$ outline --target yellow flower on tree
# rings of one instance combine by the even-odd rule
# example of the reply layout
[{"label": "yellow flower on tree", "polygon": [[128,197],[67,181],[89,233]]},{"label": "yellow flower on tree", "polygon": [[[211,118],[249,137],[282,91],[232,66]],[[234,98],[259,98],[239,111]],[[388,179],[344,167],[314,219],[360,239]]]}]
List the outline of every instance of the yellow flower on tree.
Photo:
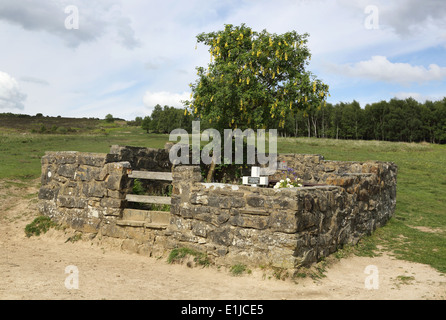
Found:
[{"label": "yellow flower on tree", "polygon": [[[259,128],[284,127],[287,121],[287,114],[293,115],[300,109],[307,109],[324,101],[328,94],[328,87],[315,78],[313,74],[307,70],[310,53],[306,45],[308,34],[300,35],[293,31],[279,35],[268,33],[265,29],[261,32],[255,32],[245,25],[240,26],[226,25],[223,31],[204,33],[197,36],[198,43],[204,43],[211,54],[211,62],[208,66],[209,72],[205,68],[201,68],[196,83],[191,87],[193,94],[190,101],[186,101],[186,106],[198,118],[202,116],[218,130],[222,132],[228,125],[232,128],[236,127],[243,130],[249,127]],[[311,105],[307,104],[310,99]]]}]

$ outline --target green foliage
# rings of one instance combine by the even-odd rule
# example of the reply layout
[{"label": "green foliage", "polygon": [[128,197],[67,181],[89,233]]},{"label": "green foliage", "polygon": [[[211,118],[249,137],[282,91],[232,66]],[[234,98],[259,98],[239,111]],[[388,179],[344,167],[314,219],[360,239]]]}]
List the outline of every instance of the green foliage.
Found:
[{"label": "green foliage", "polygon": [[114,122],[114,118],[113,115],[109,114],[108,113],[105,117],[105,121],[108,123],[112,123]]},{"label": "green foliage", "polygon": [[68,129],[64,127],[58,127],[56,131],[56,133],[65,134],[68,132]]},{"label": "green foliage", "polygon": [[414,142],[427,141],[433,143],[446,143],[446,97],[442,101],[419,103],[413,99],[409,98],[404,100],[394,99],[387,101],[382,101],[366,105],[365,108],[361,108],[358,102],[354,101],[350,103],[327,104],[318,109],[314,109],[309,112],[298,112],[287,117],[284,128],[279,128],[279,133],[284,136],[301,136],[343,139],[399,141]]},{"label": "green foliage", "polygon": [[136,119],[132,121],[127,121],[127,125],[132,126],[141,126],[143,121],[143,119],[144,118],[136,116],[138,117],[134,118]]},{"label": "green foliage", "polygon": [[246,272],[246,273],[250,274],[251,272],[251,270],[247,268],[247,266],[243,264],[239,263],[231,266],[229,272],[234,276],[239,276]]},{"label": "green foliage", "polygon": [[157,104],[151,114],[151,116],[146,116],[142,121],[141,127],[148,133],[150,132],[157,133],[170,133],[172,130],[180,128],[184,129],[190,133],[192,129],[192,116],[184,112],[184,110],[171,107],[167,106],[161,107],[161,105]]},{"label": "green foliage", "polygon": [[147,116],[142,120],[141,125],[142,129],[143,129],[148,133],[150,132],[151,124],[151,120],[150,116]]},{"label": "green foliage", "polygon": [[46,233],[51,227],[55,227],[56,225],[49,217],[45,216],[40,216],[36,218],[29,224],[25,226],[25,233],[27,237],[31,237],[33,235],[39,236],[42,233]]},{"label": "green foliage", "polygon": [[136,195],[141,195],[145,194],[145,190],[140,180],[138,179],[134,179],[133,182],[132,193]]},{"label": "green foliage", "polygon": [[306,45],[308,34],[300,35],[293,31],[278,35],[269,33],[265,30],[257,32],[243,24],[235,27],[229,24],[222,31],[198,34],[197,41],[209,47],[211,58],[208,68],[198,67],[197,72],[198,78],[194,84],[189,84],[192,90],[191,101],[184,101],[187,112],[201,119],[205,123],[222,132],[225,128],[284,128],[287,117],[299,110],[311,110],[320,107],[328,96],[328,86],[318,79],[310,72],[305,69],[311,57],[310,53]]},{"label": "green foliage", "polygon": [[171,251],[168,257],[167,261],[169,264],[176,263],[181,263],[187,256],[191,256],[193,257],[193,261],[202,266],[208,266],[210,265],[210,261],[206,254],[189,248],[181,247],[183,248],[176,248]]}]

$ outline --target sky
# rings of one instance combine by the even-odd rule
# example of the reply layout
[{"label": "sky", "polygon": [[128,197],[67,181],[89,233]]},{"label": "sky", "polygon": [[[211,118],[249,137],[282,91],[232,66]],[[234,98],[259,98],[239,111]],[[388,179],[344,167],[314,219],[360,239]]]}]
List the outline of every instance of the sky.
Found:
[{"label": "sky", "polygon": [[195,40],[199,33],[223,30],[226,24],[239,25],[243,23],[255,30],[279,34],[294,30],[300,34],[309,33],[308,47],[312,55],[308,69],[330,87],[330,103],[358,101],[361,106],[383,100],[413,98],[420,102],[440,100],[446,96],[446,0],[273,0],[200,0],[176,1],[172,0],[152,1],[120,0],[95,1],[83,0],[0,0],[0,113],[7,112],[34,115],[38,113],[51,116],[104,118],[106,114],[129,120],[150,115],[156,104],[183,107],[181,101],[190,98],[190,84],[196,81],[196,67],[206,67],[210,61],[209,49]]}]

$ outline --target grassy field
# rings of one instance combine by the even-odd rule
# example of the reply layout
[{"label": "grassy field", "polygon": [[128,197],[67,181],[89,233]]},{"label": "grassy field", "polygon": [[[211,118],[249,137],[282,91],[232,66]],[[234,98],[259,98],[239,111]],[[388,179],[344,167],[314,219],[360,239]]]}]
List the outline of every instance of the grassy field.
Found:
[{"label": "grassy field", "polygon": [[[395,215],[386,226],[378,230],[371,236],[360,242],[361,254],[370,253],[377,248],[385,248],[394,252],[397,258],[428,264],[446,274],[446,146],[421,143],[396,143],[372,141],[353,141],[305,138],[279,138],[278,153],[297,153],[320,154],[327,160],[363,161],[370,160],[392,161],[398,165],[397,207]],[[32,133],[28,130],[15,130],[0,126],[0,179],[28,181],[40,177],[40,159],[46,151],[59,151],[108,152],[112,144],[162,148],[168,140],[168,135],[147,134],[138,127],[127,126],[123,123],[108,124],[102,121],[96,121],[90,129],[80,130],[75,134],[46,134]]]}]

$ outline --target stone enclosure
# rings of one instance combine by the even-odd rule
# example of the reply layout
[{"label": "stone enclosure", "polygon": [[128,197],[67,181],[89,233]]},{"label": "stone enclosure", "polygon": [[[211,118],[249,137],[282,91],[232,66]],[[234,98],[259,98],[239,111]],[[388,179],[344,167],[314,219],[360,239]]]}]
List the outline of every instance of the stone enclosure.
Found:
[{"label": "stone enclosure", "polygon": [[[302,266],[309,266],[347,244],[356,244],[361,237],[371,234],[375,229],[384,225],[393,215],[396,203],[396,185],[397,167],[394,163],[372,161],[360,162],[326,161],[318,155],[282,154],[277,157],[279,161],[294,169],[305,183],[301,188],[276,189],[235,184],[203,183],[200,166],[171,166],[167,149],[157,149],[113,146],[108,154],[69,152],[48,152],[43,156],[39,208],[42,214],[49,216],[54,220],[96,237],[109,237],[119,239],[122,249],[154,257],[166,256],[173,248],[188,247],[207,254],[214,263],[221,265],[231,265],[241,263],[252,266],[270,266],[292,269]],[[163,190],[171,184],[171,194],[163,199],[163,204],[170,203],[170,209],[132,206],[129,201],[133,183],[132,174],[134,170],[172,173],[170,182],[152,180],[146,185],[150,191]]]}]

